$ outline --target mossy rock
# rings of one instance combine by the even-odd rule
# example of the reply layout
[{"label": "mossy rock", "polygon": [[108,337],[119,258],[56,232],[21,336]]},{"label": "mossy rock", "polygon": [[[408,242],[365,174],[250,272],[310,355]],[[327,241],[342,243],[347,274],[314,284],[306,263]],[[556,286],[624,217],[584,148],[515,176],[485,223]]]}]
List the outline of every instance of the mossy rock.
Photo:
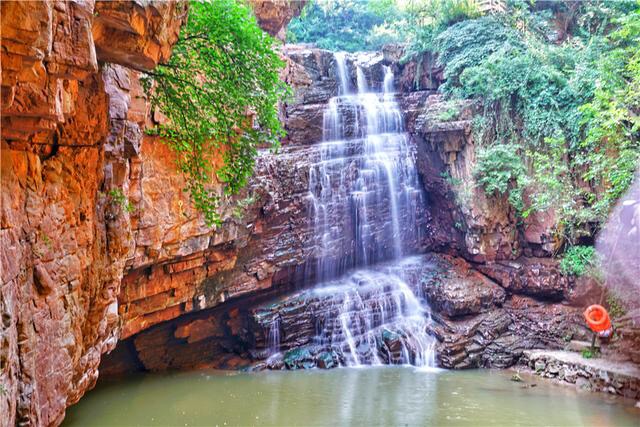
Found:
[{"label": "mossy rock", "polygon": [[307,369],[311,368],[315,366],[315,362],[313,357],[308,348],[303,347],[301,348],[297,348],[289,351],[285,354],[283,359],[285,366],[289,369],[301,369],[299,368]]}]

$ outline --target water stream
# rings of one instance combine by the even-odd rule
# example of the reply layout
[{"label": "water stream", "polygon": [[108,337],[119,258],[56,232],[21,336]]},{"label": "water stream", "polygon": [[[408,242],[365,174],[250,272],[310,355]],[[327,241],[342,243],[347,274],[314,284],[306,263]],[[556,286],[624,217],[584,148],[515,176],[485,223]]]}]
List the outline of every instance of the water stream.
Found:
[{"label": "water stream", "polygon": [[[320,313],[312,313],[317,318],[315,344],[339,356],[342,365],[355,366],[389,363],[434,366],[434,339],[427,334],[429,311],[425,302],[406,281],[400,269],[372,269],[377,264],[386,260],[395,260],[400,266],[402,257],[410,251],[405,242],[418,233],[415,211],[423,202],[414,156],[393,89],[394,75],[389,67],[384,67],[384,80],[378,91],[374,90],[375,85],[369,82],[363,69],[355,63],[348,64],[345,53],[335,53],[335,72],[339,85],[338,95],[329,100],[323,116],[323,140],[320,144],[321,157],[309,170],[309,197],[316,240],[316,269],[320,284],[316,286],[316,295],[329,300]],[[349,65],[355,69],[357,86],[354,91]],[[269,339],[277,335],[271,330],[277,322],[277,318],[270,323]],[[347,248],[348,253],[337,252],[335,248]],[[347,272],[358,267],[354,273]]]},{"label": "water stream", "polygon": [[[372,265],[383,260],[398,258],[408,251],[403,242],[418,234],[415,217],[416,210],[423,202],[414,155],[404,128],[403,118],[393,92],[393,75],[390,68],[386,66],[383,86],[379,92],[371,91],[362,67],[356,66],[357,88],[354,94],[345,54],[336,53],[336,77],[339,81],[339,95],[330,99],[323,115],[323,141],[319,143],[320,159],[309,169],[309,197],[316,239],[317,276],[320,281],[334,278],[351,268]],[[353,253],[338,253],[337,248],[349,248],[353,246]]]}]

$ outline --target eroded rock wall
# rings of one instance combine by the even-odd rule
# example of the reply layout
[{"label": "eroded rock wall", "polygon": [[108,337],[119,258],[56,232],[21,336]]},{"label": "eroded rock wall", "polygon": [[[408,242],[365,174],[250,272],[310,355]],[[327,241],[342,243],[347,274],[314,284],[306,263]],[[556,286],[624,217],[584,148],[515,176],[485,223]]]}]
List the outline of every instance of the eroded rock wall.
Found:
[{"label": "eroded rock wall", "polygon": [[114,188],[126,190],[127,160],[137,154],[147,111],[132,96],[133,69],[148,70],[168,57],[182,23],[185,7],[175,2],[6,2],[2,2],[2,214],[1,221],[2,259],[2,338],[0,343],[1,419],[3,425],[53,425],[61,423],[66,407],[75,402],[96,382],[101,355],[115,346],[118,336],[117,297],[127,258],[131,256],[133,243],[129,218],[107,193]]},{"label": "eroded rock wall", "polygon": [[[203,252],[172,267],[171,263],[133,269],[120,297],[125,325],[124,337],[136,333],[109,358],[104,368],[114,372],[128,366],[140,366],[152,370],[206,366],[234,368],[262,361],[268,353],[268,330],[256,313],[268,312],[286,321],[281,330],[282,348],[294,352],[297,362],[288,365],[282,361],[270,367],[333,366],[323,349],[309,346],[314,337],[313,308],[323,309],[321,301],[298,299],[298,288],[314,283],[315,254],[313,226],[308,198],[309,166],[318,159],[323,132],[323,113],[330,98],[338,93],[334,54],[305,46],[288,46],[285,51],[289,61],[285,77],[294,88],[295,98],[283,106],[283,120],[289,132],[278,155],[264,152],[258,160],[255,175],[245,195],[253,200],[242,215],[247,227],[237,226],[243,236],[222,244],[236,258],[211,275],[204,271],[210,263]],[[400,54],[391,48],[380,54],[362,54],[357,59],[372,87],[382,86],[385,65],[392,67],[400,105],[417,154],[428,209],[420,213],[421,238],[411,248],[417,252],[434,251],[445,253],[432,259],[439,266],[434,275],[428,267],[413,279],[432,307],[434,323],[431,333],[438,338],[438,364],[449,368],[504,367],[515,364],[526,348],[561,348],[570,337],[584,338],[579,313],[584,301],[577,297],[575,284],[562,275],[544,244],[548,227],[539,226],[535,241],[516,225],[514,214],[506,200],[489,198],[472,184],[475,150],[470,125],[474,111],[471,105],[457,104],[460,114],[453,120],[441,120],[441,111],[447,108],[437,90],[442,75],[429,55],[405,64],[399,63]],[[348,257],[353,242],[345,242],[334,249],[339,256]],[[351,85],[355,87],[355,68],[350,57],[347,61]],[[462,200],[460,183],[467,183],[470,193]],[[178,301],[183,306],[164,309],[168,301]],[[348,115],[344,128],[355,130]],[[185,283],[198,283],[185,294]],[[149,318],[149,322],[135,320]]]},{"label": "eroded rock wall", "polygon": [[[214,285],[197,292],[205,281],[234,268],[251,231],[260,231],[260,222],[253,222],[260,208],[249,202],[247,211],[227,208],[224,225],[217,230],[206,226],[185,195],[183,178],[176,172],[173,154],[158,139],[144,134],[144,129],[163,118],[151,111],[139,80],[140,74],[167,60],[188,12],[184,1],[95,1],[77,2],[49,1],[2,1],[2,214],[1,219],[2,263],[0,361],[0,420],[2,425],[59,425],[66,407],[75,402],[96,382],[101,355],[113,349],[118,340],[155,324],[221,302],[237,293],[251,292],[264,285],[263,265],[242,269],[235,285],[220,290]],[[266,0],[256,6],[257,17],[274,34],[283,34],[283,27],[301,8],[301,3]]]}]

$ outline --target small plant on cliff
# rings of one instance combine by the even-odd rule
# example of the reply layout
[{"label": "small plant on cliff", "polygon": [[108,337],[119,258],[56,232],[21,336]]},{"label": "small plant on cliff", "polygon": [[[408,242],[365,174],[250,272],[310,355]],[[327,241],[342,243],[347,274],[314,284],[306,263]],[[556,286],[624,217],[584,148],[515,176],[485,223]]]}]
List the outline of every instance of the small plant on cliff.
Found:
[{"label": "small plant on cliff", "polygon": [[527,181],[526,169],[521,157],[518,153],[518,146],[510,144],[498,144],[483,148],[478,152],[478,160],[474,172],[474,177],[487,194],[507,195],[510,203],[518,212],[522,211],[524,206],[523,201],[523,191],[526,185]]},{"label": "small plant on cliff", "polygon": [[582,350],[581,354],[583,358],[588,359],[598,358],[600,353],[599,354],[599,350],[597,348],[595,349],[586,349]]},{"label": "small plant on cliff", "polygon": [[238,221],[242,220],[247,210],[256,200],[254,196],[249,196],[238,201],[233,211],[233,215]]},{"label": "small plant on cliff", "polygon": [[117,205],[119,205],[122,209],[128,213],[132,213],[135,209],[132,203],[128,199],[124,193],[121,188],[116,188],[109,190],[108,195],[111,199],[111,201]]},{"label": "small plant on cliff", "polygon": [[49,236],[43,232],[41,232],[40,235],[41,239],[48,249],[51,249],[52,247],[52,242]]},{"label": "small plant on cliff", "polygon": [[607,303],[609,313],[612,319],[616,319],[621,317],[625,315],[626,311],[620,299],[613,294],[609,294],[606,299],[606,305]]},{"label": "small plant on cliff", "polygon": [[[208,225],[221,224],[219,206],[225,195],[235,193],[244,186],[253,169],[258,146],[277,147],[284,131],[278,116],[277,103],[287,92],[286,86],[278,76],[285,63],[275,50],[275,40],[260,29],[248,5],[235,0],[190,2],[188,22],[183,28],[168,64],[161,64],[143,80],[153,103],[169,119],[154,131],[176,152],[178,169],[186,176],[186,187],[196,208],[203,213]],[[224,188],[223,192],[217,191],[213,185],[217,181]]]},{"label": "small plant on cliff", "polygon": [[460,112],[457,106],[455,105],[447,105],[447,108],[440,112],[439,113],[436,118],[439,121],[443,122],[447,122],[452,121],[458,118]]},{"label": "small plant on cliff", "polygon": [[571,246],[565,253],[560,262],[561,271],[566,275],[581,276],[587,274],[594,269],[597,268],[597,254],[595,248],[592,246],[578,246]]}]

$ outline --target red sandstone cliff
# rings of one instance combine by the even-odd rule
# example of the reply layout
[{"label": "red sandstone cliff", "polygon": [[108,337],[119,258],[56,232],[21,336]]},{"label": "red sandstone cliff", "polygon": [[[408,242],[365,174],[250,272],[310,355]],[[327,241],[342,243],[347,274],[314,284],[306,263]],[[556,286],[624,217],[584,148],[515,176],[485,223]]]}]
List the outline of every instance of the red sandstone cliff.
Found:
[{"label": "red sandstone cliff", "polygon": [[[172,1],[81,1],[2,2],[2,67],[1,228],[2,286],[0,290],[0,385],[0,425],[56,425],[62,421],[66,409],[95,384],[102,354],[112,349],[120,337],[193,309],[195,286],[209,276],[234,265],[242,228],[230,220],[218,231],[206,227],[182,190],[183,183],[167,147],[143,132],[153,118],[138,79],[140,71],[150,70],[169,57],[188,9],[184,3]],[[258,18],[272,34],[278,34],[299,8],[280,1],[255,1]]]}]

